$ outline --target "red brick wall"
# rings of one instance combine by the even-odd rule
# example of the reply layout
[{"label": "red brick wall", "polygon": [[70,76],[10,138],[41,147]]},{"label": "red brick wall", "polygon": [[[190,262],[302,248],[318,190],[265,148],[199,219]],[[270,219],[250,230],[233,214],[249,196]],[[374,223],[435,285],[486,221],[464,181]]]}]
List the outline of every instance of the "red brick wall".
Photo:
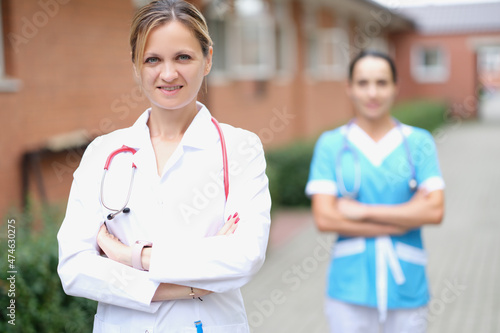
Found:
[{"label": "red brick wall", "polygon": [[[489,34],[477,35],[459,35],[431,36],[419,35],[415,33],[398,34],[393,37],[393,42],[396,47],[396,55],[395,60],[398,68],[400,80],[400,99],[417,98],[429,98],[443,100],[457,107],[464,106],[471,111],[474,103],[478,97],[476,92],[477,86],[476,52],[470,42],[472,38],[484,36]],[[439,45],[445,49],[449,56],[450,65],[449,70],[450,76],[446,82],[438,83],[420,83],[414,80],[411,74],[411,50],[414,45]],[[473,114],[477,112],[474,106]]]},{"label": "red brick wall", "polygon": [[[0,181],[3,191],[0,195],[0,215],[4,215],[8,208],[21,202],[21,160],[23,153],[43,147],[48,139],[58,134],[84,129],[93,137],[131,124],[147,106],[147,102],[139,93],[133,78],[128,41],[129,26],[134,9],[131,0],[27,0],[23,1],[3,0],[4,10],[5,35],[13,33],[24,38],[23,43],[13,45],[6,40],[6,54],[9,74],[23,81],[23,88],[17,93],[0,93],[0,121],[2,128],[0,154],[9,158],[0,160]],[[305,73],[305,59],[306,49],[303,23],[304,5],[297,1],[292,1],[292,13],[295,24],[297,45],[295,73],[286,81],[272,80],[265,82],[252,82],[234,81],[222,86],[208,84],[208,93],[199,99],[207,103],[213,113],[219,120],[258,133],[267,148],[283,144],[295,139],[316,135],[351,115],[352,111],[346,95],[344,82],[314,81]],[[43,156],[42,173],[49,202],[64,201],[68,195],[73,171],[78,164],[79,150]],[[336,20],[336,13],[322,8],[320,20],[322,25],[331,26]],[[34,197],[39,198],[33,177],[29,187]],[[58,5],[43,9],[39,1]],[[33,28],[29,37],[23,37],[29,30],[30,24]],[[199,5],[201,0],[192,1]]]},{"label": "red brick wall", "polygon": [[[17,93],[0,93],[0,121],[2,128],[0,154],[5,157],[0,160],[0,180],[2,191],[0,195],[0,215],[4,215],[8,207],[19,204],[21,195],[21,159],[23,152],[40,149],[49,138],[55,135],[80,129],[86,129],[92,137],[118,128],[130,125],[144,108],[144,104],[136,103],[139,97],[126,97],[136,92],[131,66],[128,33],[133,10],[132,1],[114,0],[101,1],[97,0],[4,0],[4,37],[14,33],[19,43],[13,43],[5,37],[5,48],[7,60],[7,71],[9,75],[22,81],[22,89]],[[66,172],[58,178],[53,163],[44,162],[42,172],[46,183],[48,198],[52,200],[67,197],[76,163],[71,161],[71,154],[59,154],[57,161],[66,166]],[[50,7],[43,8],[39,3],[51,3]]]}]

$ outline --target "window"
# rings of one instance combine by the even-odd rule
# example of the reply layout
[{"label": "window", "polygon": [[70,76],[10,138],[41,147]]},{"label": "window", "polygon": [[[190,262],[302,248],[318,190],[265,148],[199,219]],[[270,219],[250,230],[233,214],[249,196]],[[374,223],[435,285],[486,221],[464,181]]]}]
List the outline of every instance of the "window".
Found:
[{"label": "window", "polygon": [[479,49],[478,56],[478,72],[500,72],[500,46],[489,46],[487,47],[483,47]]},{"label": "window", "polygon": [[227,48],[228,34],[227,30],[228,28],[227,19],[226,19],[218,14],[209,14],[207,16],[207,22],[209,30],[213,43],[214,53],[212,67],[209,77],[211,83],[218,83],[224,81],[224,80],[228,74],[229,67],[228,60],[228,46]]},{"label": "window", "polygon": [[349,44],[347,32],[340,28],[328,28],[326,29],[321,29],[308,37],[308,67],[310,75],[319,80],[330,80],[337,81],[345,79],[347,75],[347,71],[349,60]]},{"label": "window", "polygon": [[287,79],[293,76],[296,60],[296,32],[291,16],[288,2],[278,1],[274,1],[274,15],[276,19],[275,28],[275,65],[277,77],[280,79]]},{"label": "window", "polygon": [[320,74],[318,78],[329,80],[342,80],[346,78],[349,59],[344,55],[347,54],[343,50],[344,45],[348,45],[348,37],[346,32],[340,28],[332,28],[328,29],[324,29],[320,32],[319,55],[319,64],[318,69]]},{"label": "window", "polygon": [[5,55],[4,40],[3,22],[4,14],[3,2],[4,1],[0,0],[0,92],[17,92],[20,88],[20,80],[10,78],[7,76],[6,69]]},{"label": "window", "polygon": [[413,48],[411,58],[412,76],[416,81],[424,83],[432,83],[447,82],[449,75],[449,63],[448,58],[445,52],[441,47],[427,46],[417,46]]},{"label": "window", "polygon": [[211,83],[222,84],[230,79],[245,80],[265,80],[274,76],[276,60],[275,58],[276,50],[274,45],[276,36],[274,32],[274,25],[266,4],[259,0],[235,0],[233,8],[226,4],[219,1],[212,2],[207,9],[207,21],[211,37],[214,43],[214,55],[212,69],[210,75]]},{"label": "window", "polygon": [[248,17],[239,17],[232,22],[231,35],[230,39],[232,43],[230,49],[231,67],[233,74],[236,79],[244,79],[265,80],[270,78],[274,75],[275,61],[275,52],[274,27],[272,23],[272,19],[267,15]]},{"label": "window", "polygon": [[350,47],[349,38],[346,28],[344,30],[345,20],[338,19],[339,25],[335,27],[323,28],[318,28],[314,11],[311,11],[306,14],[305,22],[307,46],[307,71],[312,78],[320,80],[337,81],[344,80],[347,76],[348,66],[350,59]]}]

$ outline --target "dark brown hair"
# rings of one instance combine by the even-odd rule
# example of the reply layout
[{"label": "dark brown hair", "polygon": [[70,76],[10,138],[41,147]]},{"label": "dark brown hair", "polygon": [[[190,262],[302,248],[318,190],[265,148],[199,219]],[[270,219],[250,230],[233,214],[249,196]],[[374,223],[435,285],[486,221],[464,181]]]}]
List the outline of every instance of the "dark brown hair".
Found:
[{"label": "dark brown hair", "polygon": [[397,81],[397,72],[396,67],[393,60],[386,54],[384,53],[372,50],[365,50],[361,52],[354,58],[352,60],[349,67],[349,81],[352,81],[354,68],[357,62],[363,58],[369,56],[383,59],[387,61],[390,67],[392,75],[393,81],[395,84]]}]

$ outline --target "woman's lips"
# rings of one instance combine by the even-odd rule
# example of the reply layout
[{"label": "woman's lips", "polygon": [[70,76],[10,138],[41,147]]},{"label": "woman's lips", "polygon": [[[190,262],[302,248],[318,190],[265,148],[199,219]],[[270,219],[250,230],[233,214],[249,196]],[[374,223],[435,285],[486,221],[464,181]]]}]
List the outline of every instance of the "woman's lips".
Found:
[{"label": "woman's lips", "polygon": [[170,96],[174,95],[180,91],[180,89],[184,86],[180,85],[176,85],[174,86],[162,86],[158,87],[162,93],[168,96]]}]

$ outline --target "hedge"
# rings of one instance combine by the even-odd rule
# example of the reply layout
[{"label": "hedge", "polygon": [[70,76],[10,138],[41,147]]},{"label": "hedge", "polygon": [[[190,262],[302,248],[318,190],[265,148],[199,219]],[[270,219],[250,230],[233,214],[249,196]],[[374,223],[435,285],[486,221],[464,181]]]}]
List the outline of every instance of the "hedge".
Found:
[{"label": "hedge", "polygon": [[[58,246],[56,236],[59,224],[62,219],[62,209],[52,207],[43,210],[39,228],[39,232],[34,231],[34,218],[29,214],[22,214],[11,215],[3,219],[1,227],[7,235],[7,221],[15,220],[15,249],[15,274],[6,273],[13,270],[8,267],[9,263],[7,259],[8,241],[1,241],[2,255],[5,259],[0,260],[0,303],[2,307],[0,314],[0,332],[18,332],[29,333],[42,332],[46,333],[81,332],[91,332],[97,303],[86,299],[68,296],[64,293],[57,273],[58,255]],[[12,299],[15,299],[15,326],[9,323],[13,318],[7,316],[11,310],[7,309]],[[7,278],[15,275],[15,295],[9,295],[13,290]]]},{"label": "hedge", "polygon": [[[267,171],[270,183],[270,189],[273,205],[273,209],[283,207],[306,207],[310,206],[310,200],[305,196],[304,191],[308,177],[310,164],[314,148],[315,143],[319,135],[309,140],[296,142],[281,148],[268,151],[266,157],[268,166]],[[401,103],[395,106],[392,113],[395,118],[399,119],[402,123],[426,129],[432,132],[444,123],[446,119],[446,113],[447,107],[445,103],[425,100],[418,100]],[[338,124],[332,124],[328,129],[332,129],[340,125]]]}]

